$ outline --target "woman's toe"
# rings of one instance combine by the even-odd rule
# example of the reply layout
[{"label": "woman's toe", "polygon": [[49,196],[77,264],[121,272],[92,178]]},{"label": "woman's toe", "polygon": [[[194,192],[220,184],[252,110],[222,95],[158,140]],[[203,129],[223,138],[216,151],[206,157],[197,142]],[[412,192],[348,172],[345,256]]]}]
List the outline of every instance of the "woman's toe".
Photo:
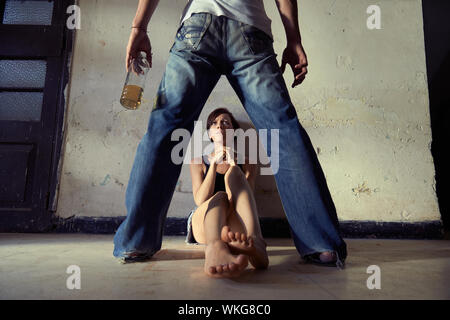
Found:
[{"label": "woman's toe", "polygon": [[228,242],[230,241],[229,236],[230,230],[229,226],[225,226],[222,228],[221,235],[222,241]]}]

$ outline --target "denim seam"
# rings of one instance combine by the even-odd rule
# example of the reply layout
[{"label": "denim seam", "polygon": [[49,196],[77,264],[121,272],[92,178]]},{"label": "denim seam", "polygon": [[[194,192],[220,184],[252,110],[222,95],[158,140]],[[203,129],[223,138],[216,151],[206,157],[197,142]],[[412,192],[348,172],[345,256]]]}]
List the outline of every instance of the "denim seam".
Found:
[{"label": "denim seam", "polygon": [[[276,56],[268,60],[273,59],[273,63],[275,63],[277,67],[278,77],[281,74],[281,78],[283,89],[284,90],[286,91],[287,95],[284,95],[290,98],[289,99],[288,104],[292,104],[285,82],[284,78],[282,75],[279,66],[277,59],[276,61]],[[302,221],[304,225],[307,225],[307,221],[305,219],[304,215],[299,213],[297,216],[300,219],[296,221]],[[287,221],[294,219],[294,217],[291,217],[291,219],[289,219],[286,213],[285,207],[283,203],[282,204],[283,209],[285,212]],[[270,128],[269,127],[267,123],[266,120],[264,120],[265,122],[266,128]],[[273,114],[271,114],[273,123],[275,120]],[[300,235],[297,235],[298,239],[302,239]],[[292,226],[291,229],[291,233],[293,233]],[[283,128],[279,128],[280,131]],[[297,117],[298,119],[298,115],[296,115]],[[294,225],[296,224],[291,224]]]},{"label": "denim seam", "polygon": [[246,43],[248,48],[250,51],[252,55],[256,55],[255,54],[252,48],[251,47],[250,43],[247,36],[246,37],[245,33],[243,29],[244,27],[243,23],[240,23],[240,24],[239,28],[242,35]]},{"label": "denim seam", "polygon": [[205,20],[202,31],[201,32],[200,36],[197,42],[193,47],[196,51],[200,44],[203,37],[209,27],[209,26],[211,22],[211,15],[206,13],[205,14]]},{"label": "denim seam", "polygon": [[151,111],[152,112],[158,109],[160,109],[160,107],[166,103],[165,89],[165,85],[166,71],[164,71],[160,85],[159,90],[158,88],[157,93],[155,101]]}]

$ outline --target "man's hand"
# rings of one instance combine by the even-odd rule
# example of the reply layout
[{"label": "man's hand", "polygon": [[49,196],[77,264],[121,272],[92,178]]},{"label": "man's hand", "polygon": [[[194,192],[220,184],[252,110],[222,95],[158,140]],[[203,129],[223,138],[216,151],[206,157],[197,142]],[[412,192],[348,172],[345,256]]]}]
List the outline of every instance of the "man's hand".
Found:
[{"label": "man's hand", "polygon": [[140,29],[133,28],[130,35],[129,40],[127,47],[126,58],[126,68],[128,72],[132,59],[136,58],[139,52],[143,50],[146,54],[150,67],[152,67],[152,58],[151,45],[150,40],[146,32]]},{"label": "man's hand", "polygon": [[284,73],[286,64],[289,64],[294,74],[294,81],[292,84],[292,88],[303,82],[307,73],[307,66],[308,64],[306,55],[302,46],[298,41],[294,43],[288,43],[288,44],[282,55],[281,72]]}]

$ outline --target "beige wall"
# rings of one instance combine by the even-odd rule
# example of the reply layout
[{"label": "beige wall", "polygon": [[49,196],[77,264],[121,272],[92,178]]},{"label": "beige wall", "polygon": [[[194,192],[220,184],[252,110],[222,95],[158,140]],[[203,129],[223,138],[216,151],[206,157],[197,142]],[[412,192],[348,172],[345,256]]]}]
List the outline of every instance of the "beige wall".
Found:
[{"label": "beige wall", "polygon": [[[421,0],[385,0],[376,2],[381,8],[381,30],[370,30],[366,27],[367,7],[374,2],[363,0],[301,0],[299,4],[299,14],[303,43],[309,59],[309,72],[305,82],[294,89],[290,88],[293,78],[290,70],[286,69],[285,78],[300,121],[307,131],[316,149],[341,220],[412,221],[439,220],[440,215],[435,194],[434,166],[430,151],[431,135],[422,23]],[[77,31],[74,51],[66,117],[65,140],[57,213],[60,217],[79,216],[122,216],[126,214],[124,203],[125,191],[137,146],[146,129],[153,100],[166,63],[185,1],[161,1],[149,25],[150,35],[153,48],[153,67],[149,75],[141,108],[136,111],[125,110],[118,102],[125,77],[124,63],[126,46],[137,1],[109,0],[80,0],[81,14],[81,30]],[[227,107],[235,114],[238,120],[249,125],[250,121],[232,88],[222,76],[199,118],[204,121],[210,111],[217,107]],[[284,217],[273,176],[260,176],[256,195],[261,216]],[[167,216],[185,217],[193,204],[188,164],[184,166]],[[285,44],[284,30],[274,1],[264,1],[275,39],[274,46],[280,60]]]}]

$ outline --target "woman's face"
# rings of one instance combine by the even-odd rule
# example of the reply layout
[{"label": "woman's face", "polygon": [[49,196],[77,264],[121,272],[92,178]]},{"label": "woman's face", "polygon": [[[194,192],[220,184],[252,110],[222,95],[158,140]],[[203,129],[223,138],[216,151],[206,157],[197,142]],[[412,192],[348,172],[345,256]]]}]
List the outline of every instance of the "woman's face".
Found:
[{"label": "woman's face", "polygon": [[211,138],[212,138],[214,142],[224,142],[226,133],[226,129],[233,129],[231,118],[228,114],[224,113],[216,117],[211,125],[209,130],[210,130],[209,134]]}]

